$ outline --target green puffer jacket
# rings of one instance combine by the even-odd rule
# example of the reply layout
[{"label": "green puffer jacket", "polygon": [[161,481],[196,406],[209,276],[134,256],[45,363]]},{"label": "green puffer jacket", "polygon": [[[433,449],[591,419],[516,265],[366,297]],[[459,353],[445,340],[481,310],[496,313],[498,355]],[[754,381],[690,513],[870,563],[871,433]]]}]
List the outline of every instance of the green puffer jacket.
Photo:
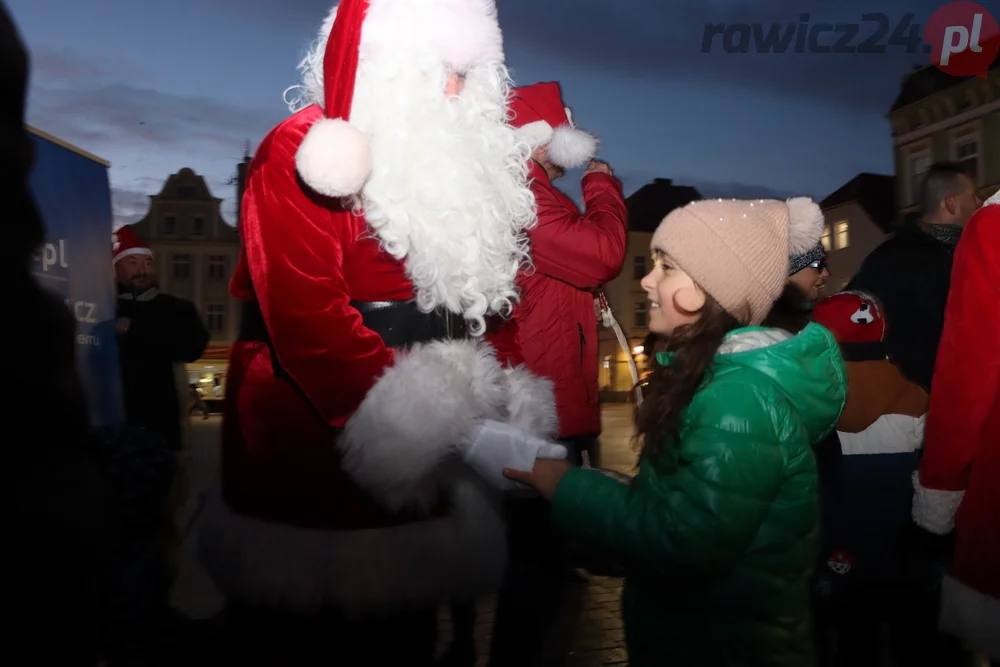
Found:
[{"label": "green puffer jacket", "polygon": [[683,416],[679,446],[667,449],[658,461],[644,461],[631,487],[594,470],[574,469],[564,476],[553,500],[553,519],[560,528],[623,563],[627,572],[622,612],[632,667],[806,667],[814,665],[809,580],[816,556],[818,532],[817,474],[811,446],[831,433],[846,401],[846,371],[836,340],[825,328],[813,323],[793,338],[781,330],[754,327],[737,330],[728,335],[714,361],[710,381],[695,397]]}]

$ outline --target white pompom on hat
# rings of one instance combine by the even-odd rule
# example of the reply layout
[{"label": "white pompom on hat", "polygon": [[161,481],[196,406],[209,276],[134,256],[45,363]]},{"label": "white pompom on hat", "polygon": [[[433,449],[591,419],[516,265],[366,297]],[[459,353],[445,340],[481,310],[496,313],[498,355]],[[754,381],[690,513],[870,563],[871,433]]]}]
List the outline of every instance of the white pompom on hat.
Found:
[{"label": "white pompom on hat", "polygon": [[653,236],[652,248],[665,253],[729,313],[744,325],[760,325],[784,289],[791,256],[809,250],[820,241],[824,224],[824,216],[819,206],[810,198],[800,197],[783,202],[776,200],[702,200],[672,211],[660,224]]},{"label": "white pompom on hat", "polygon": [[318,193],[331,197],[343,197],[359,193],[371,173],[372,161],[370,139],[350,122],[363,25],[370,0],[341,0],[326,46],[323,64],[325,118],[316,123],[307,133],[296,154],[296,168],[303,182]]}]

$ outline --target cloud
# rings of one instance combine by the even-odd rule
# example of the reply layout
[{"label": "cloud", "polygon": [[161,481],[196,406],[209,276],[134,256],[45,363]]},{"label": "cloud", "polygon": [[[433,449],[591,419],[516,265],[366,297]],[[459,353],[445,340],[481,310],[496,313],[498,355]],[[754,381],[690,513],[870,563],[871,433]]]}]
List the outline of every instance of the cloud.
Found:
[{"label": "cloud", "polygon": [[100,84],[93,86],[63,86],[41,83],[33,87],[29,110],[33,123],[58,136],[99,149],[103,146],[119,146],[125,143],[141,144],[146,150],[164,150],[201,152],[223,149],[238,156],[246,137],[262,137],[269,128],[282,118],[283,113],[278,107],[273,110],[238,107],[216,100],[200,97],[178,95],[158,90],[117,83]]},{"label": "cloud", "polygon": [[149,208],[149,193],[136,190],[117,188],[112,188],[111,192],[113,215],[113,228],[117,229],[123,225],[134,223],[144,217]]},{"label": "cloud", "polygon": [[[511,51],[519,47],[581,68],[596,69],[618,78],[643,80],[653,85],[676,82],[723,84],[741,90],[728,99],[720,96],[720,104],[732,105],[733,114],[739,114],[739,96],[748,92],[760,92],[862,112],[886,112],[898,90],[900,76],[917,64],[928,64],[924,53],[907,54],[905,48],[888,46],[883,54],[753,53],[725,53],[720,35],[709,53],[701,53],[705,24],[763,24],[765,33],[770,24],[795,24],[802,14],[809,14],[809,24],[826,23],[862,23],[854,44],[858,44],[876,30],[875,22],[861,22],[862,13],[881,11],[889,21],[889,30],[880,43],[886,44],[903,14],[914,13],[914,24],[925,20],[941,4],[936,0],[882,3],[880,8],[855,0],[817,6],[799,0],[774,0],[764,3],[741,0],[705,0],[698,2],[664,2],[660,0],[634,0],[610,3],[604,0],[508,0],[500,4],[500,19]],[[821,43],[832,42],[836,36],[828,35]]]}]

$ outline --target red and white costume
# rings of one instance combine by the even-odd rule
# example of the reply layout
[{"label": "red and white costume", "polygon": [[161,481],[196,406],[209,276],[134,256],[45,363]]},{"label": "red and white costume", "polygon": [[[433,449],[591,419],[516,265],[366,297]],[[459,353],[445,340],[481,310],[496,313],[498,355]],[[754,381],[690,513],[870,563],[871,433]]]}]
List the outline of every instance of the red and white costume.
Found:
[{"label": "red and white costume", "polygon": [[[598,333],[592,292],[617,276],[625,257],[627,229],[627,211],[619,181],[611,175],[598,172],[585,175],[581,182],[585,211],[581,213],[571,199],[554,186],[542,165],[532,161],[530,174],[539,223],[529,232],[534,270],[521,277],[522,301],[515,313],[520,341],[527,365],[533,372],[553,380],[560,427],[560,438],[597,435],[602,431],[598,394]],[[545,146],[550,162],[565,169],[583,166],[596,155],[597,138],[574,126],[570,110],[564,106],[560,86],[557,82],[545,82],[517,88],[512,103],[512,125],[532,148]]]},{"label": "red and white costume", "polygon": [[956,251],[944,326],[937,356],[921,466],[915,483],[914,520],[922,527],[936,534],[957,533],[953,565],[942,589],[941,629],[962,639],[968,647],[1000,660],[1000,191],[969,220]]},{"label": "red and white costume", "polygon": [[[456,443],[473,424],[487,419],[513,424],[546,439],[558,431],[551,385],[523,368],[513,323],[495,315],[509,313],[516,298],[514,279],[527,260],[525,230],[535,223],[524,146],[506,122],[509,81],[503,60],[502,41],[493,0],[343,0],[326,21],[314,48],[303,62],[303,107],[264,138],[249,169],[240,230],[244,246],[230,289],[262,322],[258,332],[234,344],[230,362],[223,439],[222,487],[205,510],[201,534],[202,559],[221,592],[243,602],[304,613],[326,607],[361,613],[423,606],[495,590],[505,566],[505,533],[494,493],[453,455]],[[360,308],[411,301],[424,313],[437,309],[467,323],[473,336],[395,349],[371,326]],[[450,74],[459,75],[465,87],[459,96],[445,96]]]}]

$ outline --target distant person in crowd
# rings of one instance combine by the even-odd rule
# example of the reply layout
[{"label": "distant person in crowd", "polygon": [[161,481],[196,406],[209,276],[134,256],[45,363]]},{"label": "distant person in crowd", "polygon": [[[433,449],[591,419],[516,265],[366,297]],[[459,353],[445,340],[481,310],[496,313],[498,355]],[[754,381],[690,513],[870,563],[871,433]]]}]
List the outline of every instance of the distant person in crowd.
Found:
[{"label": "distant person in crowd", "polygon": [[13,530],[6,536],[10,558],[4,598],[12,613],[4,648],[13,659],[36,665],[94,667],[100,657],[102,630],[99,623],[104,605],[101,574],[113,555],[118,535],[113,493],[90,442],[87,401],[75,365],[76,347],[75,320],[61,299],[41,288],[30,273],[33,259],[45,240],[45,227],[27,182],[34,158],[34,145],[24,125],[24,107],[28,78],[28,56],[5,4],[0,2],[0,145],[5,159],[0,163],[4,240],[0,247],[0,274],[12,319],[4,328],[4,371],[17,385],[4,400],[0,434],[4,447]]},{"label": "distant person in crowd", "polygon": [[[597,138],[575,127],[556,81],[515,88],[511,104],[512,124],[532,150],[529,176],[537,207],[538,225],[528,232],[533,269],[520,275],[521,299],[514,312],[526,365],[530,371],[553,380],[559,421],[559,442],[567,447],[571,461],[581,465],[584,451],[593,461],[602,424],[598,396],[598,316],[594,291],[618,275],[626,252],[627,212],[620,184],[607,164],[595,159]],[[562,540],[550,529],[547,504],[542,498],[519,498],[508,501],[511,550],[515,561],[498,598],[490,667],[531,664],[539,657],[550,628],[561,606],[569,566]],[[472,667],[476,660],[473,633],[473,605],[453,609],[455,641],[441,665]],[[584,212],[553,184],[571,168],[585,167],[582,183]]]},{"label": "distant person in crowd", "polygon": [[1000,661],[1000,487],[1000,277],[1000,191],[971,218],[958,245],[936,365],[919,476],[915,477],[914,519],[919,526],[940,536],[954,531],[956,542],[953,563],[941,589],[941,629],[961,639],[969,648],[988,656],[996,666]]},{"label": "distant person in crowd", "polygon": [[209,334],[201,317],[190,301],[160,292],[157,284],[153,252],[127,225],[114,234],[112,259],[117,285],[116,327],[127,424],[146,428],[163,436],[174,450],[181,449],[180,398],[176,382],[174,364],[191,363],[201,357],[209,341]]},{"label": "distant person in crowd", "polygon": [[960,164],[936,163],[928,170],[920,192],[921,215],[918,224],[906,225],[868,255],[846,289],[868,292],[878,297],[890,322],[906,324],[893,326],[887,331],[886,344],[889,355],[907,377],[926,389],[930,389],[938,344],[941,334],[951,275],[954,252],[966,223],[982,203],[977,194],[975,183]]},{"label": "distant person in crowd", "polygon": [[841,667],[876,667],[887,650],[897,665],[958,665],[960,646],[936,630],[938,572],[910,544],[912,501],[912,475],[919,463],[930,396],[925,389],[905,377],[887,354],[885,335],[896,323],[888,321],[876,296],[847,290],[819,302],[815,309],[815,321],[829,329],[837,339],[847,366],[848,390],[846,406],[838,421],[839,470],[820,467],[822,545],[817,569],[815,594],[818,638],[830,665]]},{"label": "distant person in crowd", "polygon": [[766,319],[763,325],[786,330],[793,334],[797,333],[811,321],[815,304],[819,301],[829,277],[828,262],[826,252],[822,244],[818,244],[806,252],[792,257],[789,264],[789,275],[785,288]]},{"label": "distant person in crowd", "polygon": [[627,570],[622,613],[631,666],[697,665],[701,667],[759,665],[798,667],[815,663],[808,587],[817,552],[817,474],[811,447],[833,429],[846,400],[846,371],[836,340],[826,328],[811,323],[798,334],[759,326],[786,285],[789,257],[806,251],[819,241],[823,224],[822,210],[807,197],[781,201],[700,201],[672,211],[654,232],[651,247],[656,266],[641,282],[650,300],[649,330],[666,336],[666,347],[656,354],[649,394],[636,414],[636,427],[643,442],[638,475],[629,483],[561,461],[536,461],[532,471],[507,471],[509,478],[531,485],[552,501],[552,518],[560,530],[612,555]]}]

